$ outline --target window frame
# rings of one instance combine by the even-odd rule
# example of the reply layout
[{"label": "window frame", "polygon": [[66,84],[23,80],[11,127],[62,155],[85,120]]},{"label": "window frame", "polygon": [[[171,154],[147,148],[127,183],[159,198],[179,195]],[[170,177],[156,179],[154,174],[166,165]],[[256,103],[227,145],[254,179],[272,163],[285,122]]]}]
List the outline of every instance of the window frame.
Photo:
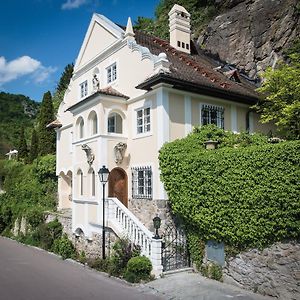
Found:
[{"label": "window frame", "polygon": [[141,166],[133,167],[131,168],[132,178],[132,198],[135,199],[147,199],[152,200],[153,198],[153,174],[152,167],[148,165],[149,166]]},{"label": "window frame", "polygon": [[118,77],[117,74],[118,76],[117,67],[117,62],[115,62],[111,64],[107,67],[106,68],[106,78],[107,84],[110,84],[116,81]]},{"label": "window frame", "polygon": [[[135,110],[136,114],[136,127],[135,125],[136,134],[137,136],[142,135],[148,134],[150,133],[152,128],[151,115],[151,108],[150,106],[146,106]],[[149,110],[149,114],[146,115],[144,111]],[[137,115],[140,113],[138,112],[142,112],[141,116]],[[147,117],[148,121],[146,123],[145,120]],[[139,131],[139,128],[141,128],[141,131]],[[139,122],[139,121],[141,121],[140,125]],[[149,128],[146,127],[150,126],[149,127]]]},{"label": "window frame", "polygon": [[80,93],[80,99],[81,99],[85,98],[88,94],[88,81],[86,80],[81,83],[79,85],[80,89],[79,87]]},{"label": "window frame", "polygon": [[[214,124],[218,127],[222,129],[224,129],[225,123],[225,108],[224,106],[207,103],[200,103],[200,125],[202,126],[210,124]],[[204,119],[203,114],[204,110],[207,110],[208,108],[208,115],[206,118],[208,119],[208,123],[207,121],[205,125],[203,121]],[[216,116],[213,117],[211,114],[213,110],[216,112]],[[213,119],[217,120],[215,121],[217,122],[212,122]]]}]

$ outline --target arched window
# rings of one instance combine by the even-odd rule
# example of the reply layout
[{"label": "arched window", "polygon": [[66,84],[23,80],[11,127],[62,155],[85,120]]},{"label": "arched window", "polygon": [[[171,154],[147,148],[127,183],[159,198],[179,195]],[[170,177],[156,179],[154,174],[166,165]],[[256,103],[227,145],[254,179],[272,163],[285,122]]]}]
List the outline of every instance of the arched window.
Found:
[{"label": "arched window", "polygon": [[83,174],[82,170],[79,169],[77,173],[78,179],[78,192],[80,196],[83,196]]},{"label": "arched window", "polygon": [[109,114],[108,119],[107,127],[108,133],[115,133],[122,134],[123,130],[122,129],[122,121],[123,121],[121,116],[117,113],[115,112],[113,112]]},{"label": "arched window", "polygon": [[82,117],[79,117],[76,123],[77,127],[77,136],[80,140],[81,139],[84,137],[84,121]]},{"label": "arched window", "polygon": [[94,196],[95,196],[95,182],[96,178],[95,176],[95,172],[96,171],[92,170],[91,175],[91,195]]},{"label": "arched window", "polygon": [[97,134],[98,132],[98,120],[97,115],[95,111],[92,111],[89,115],[88,120],[89,118],[90,130],[91,135]]}]

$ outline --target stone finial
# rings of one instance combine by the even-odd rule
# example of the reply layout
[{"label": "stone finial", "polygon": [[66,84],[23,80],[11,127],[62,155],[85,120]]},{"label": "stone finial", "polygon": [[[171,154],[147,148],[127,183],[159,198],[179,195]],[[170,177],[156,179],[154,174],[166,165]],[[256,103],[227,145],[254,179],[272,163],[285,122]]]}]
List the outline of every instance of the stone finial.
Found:
[{"label": "stone finial", "polygon": [[135,34],[134,33],[132,24],[131,19],[129,16],[128,18],[125,34],[125,38],[135,39],[134,38]]},{"label": "stone finial", "polygon": [[160,73],[168,73],[170,72],[169,67],[170,67],[170,63],[168,59],[166,54],[164,53],[160,53],[157,58],[154,64],[154,72],[155,74]]}]

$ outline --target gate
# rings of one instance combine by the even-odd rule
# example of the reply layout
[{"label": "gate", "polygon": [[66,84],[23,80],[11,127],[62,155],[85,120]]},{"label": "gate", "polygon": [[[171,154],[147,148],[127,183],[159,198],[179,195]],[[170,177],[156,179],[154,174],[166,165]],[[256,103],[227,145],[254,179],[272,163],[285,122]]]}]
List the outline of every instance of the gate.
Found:
[{"label": "gate", "polygon": [[190,262],[187,244],[186,236],[184,231],[181,227],[177,228],[174,224],[167,224],[164,232],[162,235],[163,242],[162,245],[162,259],[163,271],[167,271],[184,268],[190,266]]}]

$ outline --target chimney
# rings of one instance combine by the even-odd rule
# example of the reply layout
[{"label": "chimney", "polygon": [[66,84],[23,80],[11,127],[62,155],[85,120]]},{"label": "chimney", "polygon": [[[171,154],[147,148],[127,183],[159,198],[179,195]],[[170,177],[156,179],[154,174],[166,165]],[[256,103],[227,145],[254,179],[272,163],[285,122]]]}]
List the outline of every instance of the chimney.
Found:
[{"label": "chimney", "polygon": [[190,15],[186,9],[182,6],[175,4],[172,8],[168,15],[169,15],[169,25],[170,41],[170,45],[180,51],[190,54]]}]

